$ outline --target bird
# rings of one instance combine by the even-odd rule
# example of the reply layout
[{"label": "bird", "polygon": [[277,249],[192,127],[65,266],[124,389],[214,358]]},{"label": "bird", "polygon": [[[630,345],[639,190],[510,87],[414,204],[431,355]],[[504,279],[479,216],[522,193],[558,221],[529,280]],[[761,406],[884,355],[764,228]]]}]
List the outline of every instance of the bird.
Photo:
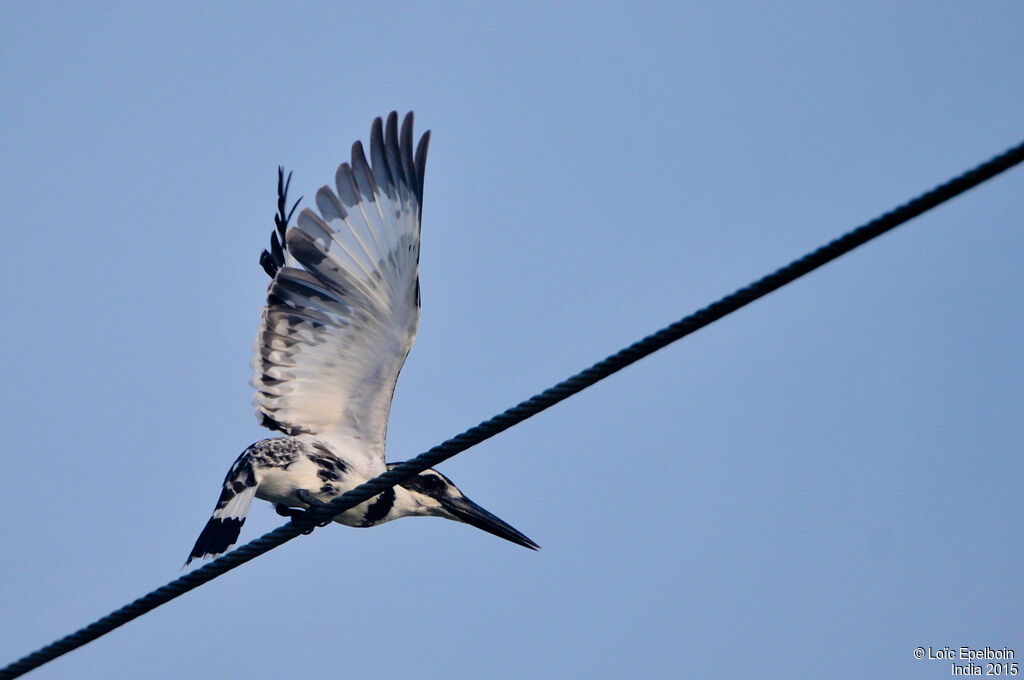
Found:
[{"label": "bird", "polygon": [[[281,516],[296,518],[390,469],[384,455],[388,417],[397,378],[416,337],[421,303],[418,269],[425,164],[431,132],[425,132],[413,149],[413,113],[405,114],[399,132],[397,112],[392,111],[385,121],[374,119],[369,138],[370,163],[359,140],[352,145],[351,160],[338,166],[333,187],[324,186],[315,193],[316,212],[306,206],[289,227],[301,198],[287,210],[291,175],[278,168],[277,212],[268,250],[262,252],[259,263],[271,279],[252,358],[255,412],[262,426],[284,435],[257,441],[240,453],[225,477],[215,508],[185,563],[225,554],[237,541],[254,497],[271,502]],[[524,547],[540,549],[534,541],[469,499],[449,478],[431,468],[332,518],[351,527],[373,527],[406,516],[435,516],[466,523]]]}]

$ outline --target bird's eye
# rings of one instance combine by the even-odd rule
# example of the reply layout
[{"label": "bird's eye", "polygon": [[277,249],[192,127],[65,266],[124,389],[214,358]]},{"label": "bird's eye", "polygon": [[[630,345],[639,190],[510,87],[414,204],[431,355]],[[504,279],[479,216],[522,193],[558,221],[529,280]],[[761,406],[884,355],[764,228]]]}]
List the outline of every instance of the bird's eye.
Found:
[{"label": "bird's eye", "polygon": [[421,478],[421,482],[424,489],[428,491],[437,491],[443,488],[443,483],[440,478],[434,475],[426,475]]}]

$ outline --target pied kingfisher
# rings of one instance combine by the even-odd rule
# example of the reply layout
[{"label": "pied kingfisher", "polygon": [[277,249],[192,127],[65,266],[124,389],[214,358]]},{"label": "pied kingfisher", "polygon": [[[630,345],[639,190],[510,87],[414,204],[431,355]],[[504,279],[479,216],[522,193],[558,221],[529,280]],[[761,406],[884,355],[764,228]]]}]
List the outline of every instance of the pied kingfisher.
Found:
[{"label": "pied kingfisher", "polygon": [[[307,208],[300,213],[293,228],[287,228],[298,202],[287,212],[288,182],[279,168],[277,213],[269,251],[264,251],[259,262],[272,278],[252,358],[255,413],[263,426],[288,436],[255,442],[238,457],[225,478],[215,509],[185,563],[225,553],[236,541],[254,496],[274,503],[279,514],[294,517],[313,506],[321,505],[385,471],[385,443],[388,415],[397,377],[415,338],[420,308],[418,269],[424,169],[430,132],[424,134],[413,151],[412,112],[405,116],[399,134],[395,111],[383,123],[378,117],[371,127],[369,165],[359,140],[352,146],[351,163],[342,163],[335,176],[336,191],[325,186],[316,193],[317,214]],[[371,527],[405,516],[436,516],[464,522],[526,547],[539,548],[532,540],[470,500],[445,475],[430,469],[333,518],[337,522],[354,527]]]}]

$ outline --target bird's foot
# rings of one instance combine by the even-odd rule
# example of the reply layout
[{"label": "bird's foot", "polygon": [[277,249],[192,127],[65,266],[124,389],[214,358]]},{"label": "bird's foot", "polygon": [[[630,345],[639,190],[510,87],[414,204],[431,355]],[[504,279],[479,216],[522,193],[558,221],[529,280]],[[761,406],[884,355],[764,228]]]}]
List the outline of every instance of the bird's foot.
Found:
[{"label": "bird's foot", "polygon": [[[307,489],[298,489],[295,494],[297,498],[308,506],[308,509],[301,513],[304,515],[317,509],[326,507],[330,504],[315,497]],[[324,527],[330,524],[334,520],[331,518],[327,518],[316,522],[314,526]]]},{"label": "bird's foot", "polygon": [[300,489],[295,492],[296,497],[310,508],[314,508],[325,507],[329,504],[315,497],[307,489]]},{"label": "bird's foot", "polygon": [[280,515],[286,517],[293,518],[302,516],[305,512],[304,510],[289,507],[282,504],[277,504],[275,507],[275,511]]},{"label": "bird's foot", "polygon": [[[307,514],[308,510],[293,508],[280,504],[275,504],[275,510],[279,515],[290,518],[294,522],[299,520]],[[311,525],[302,531],[303,534],[311,534],[317,525]]]}]

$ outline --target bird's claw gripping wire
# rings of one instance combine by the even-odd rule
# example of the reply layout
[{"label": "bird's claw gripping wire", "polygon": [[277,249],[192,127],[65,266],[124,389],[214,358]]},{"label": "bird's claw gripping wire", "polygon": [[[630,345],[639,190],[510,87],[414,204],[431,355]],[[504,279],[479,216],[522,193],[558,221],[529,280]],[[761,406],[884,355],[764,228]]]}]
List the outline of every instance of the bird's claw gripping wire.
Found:
[{"label": "bird's claw gripping wire", "polygon": [[313,532],[317,525],[306,522],[302,522],[302,518],[306,516],[309,510],[288,507],[282,504],[276,504],[275,509],[276,513],[282,516],[290,518],[292,523],[300,526],[305,525],[305,528],[302,528],[301,533],[307,535]]},{"label": "bird's claw gripping wire", "polygon": [[[329,503],[323,501],[315,497],[307,489],[298,489],[295,495],[301,502],[305,503],[308,507],[305,511],[301,511],[301,516],[305,517],[311,512],[320,508],[328,507]],[[332,523],[333,519],[331,517],[317,521],[315,521],[309,531],[311,532],[313,527],[325,527]]]},{"label": "bird's claw gripping wire", "polygon": [[327,506],[328,504],[314,497],[308,490],[301,489],[296,492],[296,497],[302,502],[309,506],[307,509],[294,508],[281,504],[275,505],[275,510],[279,515],[291,518],[293,523],[307,526],[301,533],[309,535],[317,527],[325,527],[331,523],[334,519],[330,518],[317,521],[307,520],[302,522],[303,518],[308,517],[310,512],[315,509]]},{"label": "bird's claw gripping wire", "polygon": [[282,504],[276,504],[275,509],[276,513],[282,516],[292,518],[300,517],[306,514],[304,510],[289,507]]},{"label": "bird's claw gripping wire", "polygon": [[295,492],[295,496],[303,503],[312,508],[319,508],[328,506],[329,504],[315,497],[307,489],[300,489]]}]

